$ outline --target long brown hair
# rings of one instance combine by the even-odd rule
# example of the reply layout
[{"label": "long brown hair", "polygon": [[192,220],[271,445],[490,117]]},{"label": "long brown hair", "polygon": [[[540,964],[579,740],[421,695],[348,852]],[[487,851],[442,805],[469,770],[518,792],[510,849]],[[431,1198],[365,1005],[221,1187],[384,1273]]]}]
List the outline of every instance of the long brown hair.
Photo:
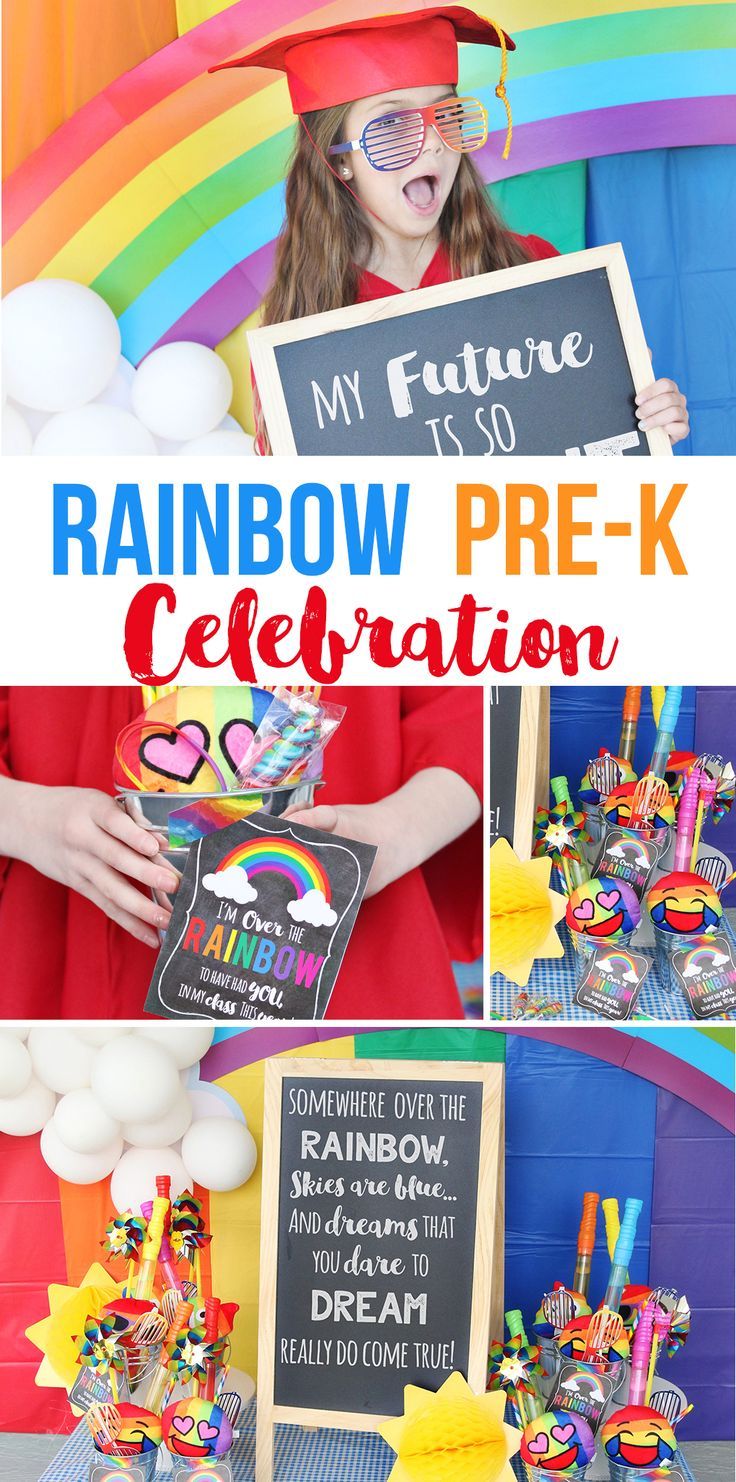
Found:
[{"label": "long brown hair", "polygon": [[[373,242],[369,218],[325,162],[330,145],[343,140],[349,104],[305,114],[297,134],[286,183],[286,217],[277,243],[273,279],[263,301],[261,322],[267,326],[347,306],[355,301],[361,264],[368,256]],[[507,230],[491,201],[471,156],[464,153],[439,223],[440,240],[448,254],[454,280],[526,262],[529,258],[520,241]],[[254,398],[258,444],[268,451],[268,442],[256,387]]]}]

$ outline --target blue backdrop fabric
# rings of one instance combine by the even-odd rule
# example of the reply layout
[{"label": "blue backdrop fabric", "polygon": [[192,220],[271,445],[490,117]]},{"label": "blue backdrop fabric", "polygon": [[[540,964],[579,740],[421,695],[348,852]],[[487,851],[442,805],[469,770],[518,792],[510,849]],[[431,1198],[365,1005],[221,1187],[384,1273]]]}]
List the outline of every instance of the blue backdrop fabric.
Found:
[{"label": "blue backdrop fabric", "polygon": [[586,240],[589,247],[621,240],[625,249],[656,374],[674,378],[689,398],[692,435],[675,449],[677,453],[736,454],[736,149],[732,146],[709,146],[638,152],[598,158],[588,161]]}]

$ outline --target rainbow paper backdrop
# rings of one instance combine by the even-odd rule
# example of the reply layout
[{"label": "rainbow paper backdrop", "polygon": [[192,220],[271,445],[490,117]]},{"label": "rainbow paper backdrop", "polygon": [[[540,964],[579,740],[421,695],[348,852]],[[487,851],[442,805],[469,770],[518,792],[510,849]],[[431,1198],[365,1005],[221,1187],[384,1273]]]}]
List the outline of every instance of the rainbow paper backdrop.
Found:
[{"label": "rainbow paper backdrop", "polygon": [[[207,68],[283,29],[310,28],[376,13],[376,0],[345,0],[315,8],[300,0],[236,0],[122,76],[84,106],[13,173],[5,187],[5,290],[38,275],[72,277],[98,290],[120,318],[124,352],[135,364],[158,343],[190,337],[215,347],[257,309],[270,273],[282,212],[282,180],[294,133],[285,83],[270,72],[231,71],[208,77]],[[595,0],[564,0],[552,7],[541,0],[506,0],[497,7],[480,0],[478,11],[497,14],[519,43],[511,60],[509,88],[514,110],[514,143],[509,164],[501,162],[502,110],[493,93],[495,60],[482,48],[463,49],[461,84],[488,102],[493,133],[477,160],[488,182],[567,162],[613,153],[669,146],[736,142],[736,110],[730,97],[736,65],[736,13],[730,4],[620,4],[610,14],[596,14]],[[184,23],[217,9],[216,0],[205,0]],[[392,0],[391,10],[417,9],[418,0]]]}]

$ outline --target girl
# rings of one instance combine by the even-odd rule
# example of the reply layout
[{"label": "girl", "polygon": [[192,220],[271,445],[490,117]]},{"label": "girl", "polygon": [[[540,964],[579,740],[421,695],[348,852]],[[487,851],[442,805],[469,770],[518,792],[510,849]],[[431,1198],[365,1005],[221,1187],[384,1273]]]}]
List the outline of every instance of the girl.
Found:
[{"label": "girl", "polygon": [[[278,323],[401,292],[557,255],[554,247],[536,236],[519,237],[506,229],[492,206],[471,155],[486,142],[487,116],[479,100],[457,97],[458,41],[501,47],[501,77],[495,92],[506,107],[511,135],[510,111],[505,92],[506,52],[515,45],[497,25],[460,6],[444,6],[353,22],[319,31],[289,35],[218,67],[265,67],[284,71],[300,126],[286,186],[286,219],[277,247],[274,277],[263,304],[263,324]],[[663,426],[674,443],[687,436],[689,428],[685,399],[671,380],[657,380],[637,396],[640,429]],[[257,449],[270,451],[256,395]]]},{"label": "girl", "polygon": [[[151,900],[151,887],[173,893],[177,884],[153,837],[121,812],[110,794],[115,736],[143,710],[141,692],[131,688],[0,688],[0,940],[3,944],[1,1014],[7,1018],[139,1018],[159,947],[155,928],[165,929],[170,914]],[[379,851],[327,1014],[331,1019],[463,1018],[450,959],[473,961],[482,951],[482,693],[478,688],[337,688],[322,695],[348,708],[328,751],[319,805],[303,818],[316,827],[376,844]]]}]

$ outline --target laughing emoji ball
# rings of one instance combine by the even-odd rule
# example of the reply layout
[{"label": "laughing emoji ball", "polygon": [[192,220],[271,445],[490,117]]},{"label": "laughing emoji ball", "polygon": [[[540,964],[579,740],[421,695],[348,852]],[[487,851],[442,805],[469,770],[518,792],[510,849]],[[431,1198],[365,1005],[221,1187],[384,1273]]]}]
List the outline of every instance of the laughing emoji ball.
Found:
[{"label": "laughing emoji ball", "polygon": [[[608,824],[629,827],[632,811],[634,794],[637,784],[633,782],[627,782],[613,789],[606,800],[602,804],[602,810]],[[667,797],[662,806],[647,826],[661,827],[674,825],[675,819],[674,804],[671,797]]]},{"label": "laughing emoji ball", "polygon": [[689,872],[673,872],[662,877],[648,892],[646,906],[653,924],[661,930],[673,934],[712,934],[721,925],[722,909],[719,897],[713,886],[697,874]]},{"label": "laughing emoji ball", "polygon": [[604,1425],[601,1436],[604,1451],[610,1460],[619,1466],[638,1469],[645,1469],[668,1465],[674,1457],[677,1443],[670,1423],[656,1411],[647,1406],[631,1406],[616,1412]]},{"label": "laughing emoji ball", "polygon": [[128,1456],[148,1453],[157,1449],[162,1441],[162,1422],[161,1417],[147,1410],[127,1402],[120,1402],[116,1407],[123,1422],[114,1442],[115,1453]]},{"label": "laughing emoji ball", "polygon": [[594,1457],[596,1445],[594,1435],[587,1421],[580,1415],[555,1408],[532,1419],[524,1429],[520,1449],[520,1459],[529,1466],[550,1473],[565,1474],[582,1471]]},{"label": "laughing emoji ball", "polygon": [[594,939],[617,940],[630,933],[638,926],[641,918],[641,910],[638,899],[632,887],[623,881],[600,878],[594,878],[573,889],[568,900],[565,919],[570,930]]},{"label": "laughing emoji ball", "polygon": [[175,1455],[194,1460],[223,1456],[230,1448],[233,1441],[233,1432],[231,1422],[220,1407],[214,1402],[195,1397],[191,1397],[176,1402],[165,1409],[162,1419],[164,1440],[168,1450]]},{"label": "laughing emoji ball", "polygon": [[[556,1340],[557,1347],[562,1357],[581,1361],[586,1347],[591,1315],[576,1317],[561,1331]],[[629,1339],[624,1331],[607,1350],[606,1359],[611,1364],[620,1362],[629,1356]]]}]

